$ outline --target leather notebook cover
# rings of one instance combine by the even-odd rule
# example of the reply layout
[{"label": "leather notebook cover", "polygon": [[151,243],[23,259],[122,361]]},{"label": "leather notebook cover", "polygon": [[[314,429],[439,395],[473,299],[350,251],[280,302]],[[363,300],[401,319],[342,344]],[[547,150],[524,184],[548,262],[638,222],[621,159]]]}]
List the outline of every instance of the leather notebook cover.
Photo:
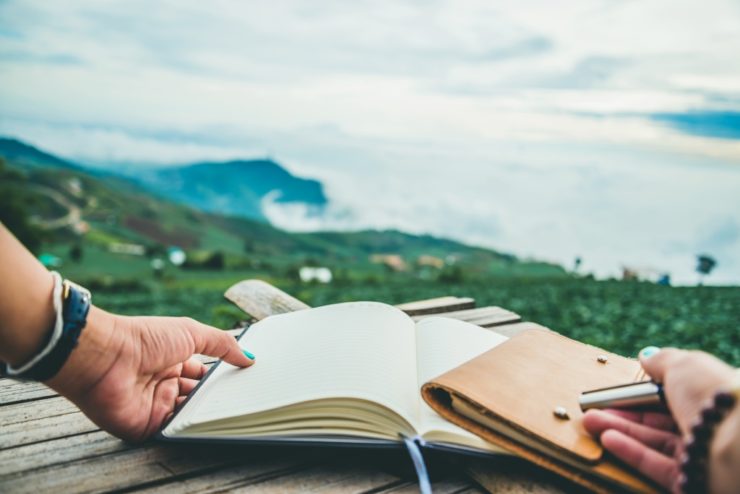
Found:
[{"label": "leather notebook cover", "polygon": [[[534,329],[520,333],[495,348],[425,384],[422,388],[423,399],[438,413],[452,422],[520,456],[596,491],[607,492],[625,489],[640,492],[659,492],[654,484],[622,465],[605,453],[599,443],[586,432],[582,424],[583,415],[578,400],[582,391],[633,382],[639,370],[638,362],[545,330]],[[566,420],[557,418],[552,411],[559,406],[564,407],[570,418]],[[608,357],[606,364],[596,360],[601,354]]]}]

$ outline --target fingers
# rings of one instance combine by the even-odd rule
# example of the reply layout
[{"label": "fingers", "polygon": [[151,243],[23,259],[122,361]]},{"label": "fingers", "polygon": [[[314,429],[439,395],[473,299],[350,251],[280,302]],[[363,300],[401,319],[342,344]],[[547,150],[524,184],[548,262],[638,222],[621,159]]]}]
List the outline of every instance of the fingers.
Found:
[{"label": "fingers", "polygon": [[187,395],[197,386],[200,381],[181,377],[178,379],[179,391],[179,396]]},{"label": "fingers", "polygon": [[199,353],[220,358],[233,365],[240,367],[248,367],[255,362],[245,355],[234,338],[226,332],[203,324],[191,319],[186,319],[185,327],[190,334],[195,345],[194,353]]},{"label": "fingers", "polygon": [[619,431],[611,429],[601,433],[601,444],[616,457],[666,488],[671,488],[675,479],[680,473],[677,461],[652,449],[635,439]]},{"label": "fingers", "polygon": [[649,356],[640,353],[640,362],[643,368],[646,372],[656,382],[660,383],[664,382],[665,373],[668,368],[679,359],[683,358],[687,353],[686,351],[673,348],[664,348]]},{"label": "fingers", "polygon": [[628,420],[645,425],[652,428],[668,431],[676,431],[676,425],[672,416],[667,413],[659,412],[643,412],[619,409],[605,409],[603,412],[619,416]]},{"label": "fingers", "polygon": [[206,373],[208,369],[204,364],[196,359],[192,358],[184,362],[182,368],[181,372],[181,376],[186,378],[193,379],[199,379],[203,377]]},{"label": "fingers", "polygon": [[666,455],[671,456],[674,454],[680,438],[675,434],[662,430],[655,429],[647,426],[624,418],[618,415],[597,410],[589,410],[584,416],[583,422],[584,426],[588,432],[597,437],[602,435],[606,430],[615,430],[635,439],[647,446]]},{"label": "fingers", "polygon": [[[175,408],[178,408],[187,398],[186,394],[182,396],[178,396],[175,401]],[[168,423],[174,414],[174,411],[170,411],[162,422],[163,424]]]}]

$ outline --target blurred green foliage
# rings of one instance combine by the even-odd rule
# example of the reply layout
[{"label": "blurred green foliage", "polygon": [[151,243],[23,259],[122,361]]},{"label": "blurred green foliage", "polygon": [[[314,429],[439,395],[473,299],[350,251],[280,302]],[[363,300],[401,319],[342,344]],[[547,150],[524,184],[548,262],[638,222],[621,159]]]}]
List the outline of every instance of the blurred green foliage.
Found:
[{"label": "blurred green foliage", "polygon": [[44,236],[42,231],[31,222],[31,216],[29,211],[39,209],[42,205],[37,196],[28,192],[28,184],[25,176],[19,171],[9,168],[5,160],[0,156],[0,221],[17,236],[17,238],[33,252],[38,254]]},{"label": "blurred green foliage", "polygon": [[[740,365],[740,287],[667,287],[638,282],[600,281],[584,278],[549,278],[527,279],[504,278],[460,283],[441,283],[437,281],[397,280],[390,276],[374,283],[352,281],[329,285],[303,284],[287,280],[269,279],[273,283],[312,306],[355,300],[375,300],[393,304],[446,295],[469,296],[476,299],[478,306],[497,305],[518,313],[526,320],[539,323],[570,337],[628,356],[635,356],[641,348],[648,345],[667,346],[701,349],[715,354],[736,366]],[[147,288],[120,292],[108,290],[95,293],[95,303],[118,313],[137,314],[188,315],[222,328],[229,328],[246,316],[224,300],[223,292],[241,276],[234,272],[235,277],[203,279],[203,284],[192,278],[186,282],[148,282]],[[260,276],[259,273],[242,273],[241,277]]]}]

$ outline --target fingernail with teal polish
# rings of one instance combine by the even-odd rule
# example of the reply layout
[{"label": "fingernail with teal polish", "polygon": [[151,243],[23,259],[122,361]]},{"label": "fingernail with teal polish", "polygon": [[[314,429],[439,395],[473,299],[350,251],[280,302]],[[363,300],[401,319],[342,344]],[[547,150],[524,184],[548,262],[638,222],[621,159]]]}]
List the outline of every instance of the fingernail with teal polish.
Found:
[{"label": "fingernail with teal polish", "polygon": [[654,355],[660,351],[660,348],[655,346],[647,346],[640,351],[639,356],[643,358],[648,358]]},{"label": "fingernail with teal polish", "polygon": [[247,357],[252,360],[255,360],[255,355],[250,352],[246,350],[243,350],[243,354]]}]

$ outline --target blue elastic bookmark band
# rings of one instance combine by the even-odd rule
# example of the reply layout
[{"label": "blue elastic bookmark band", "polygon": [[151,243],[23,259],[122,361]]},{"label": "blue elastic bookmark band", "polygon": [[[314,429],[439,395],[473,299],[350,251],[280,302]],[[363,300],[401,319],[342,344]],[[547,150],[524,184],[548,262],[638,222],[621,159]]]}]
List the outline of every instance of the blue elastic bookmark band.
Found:
[{"label": "blue elastic bookmark band", "polygon": [[411,438],[402,435],[403,439],[411,458],[418,478],[419,488],[421,494],[432,494],[431,484],[426,466],[419,444],[423,440],[419,437]]}]

